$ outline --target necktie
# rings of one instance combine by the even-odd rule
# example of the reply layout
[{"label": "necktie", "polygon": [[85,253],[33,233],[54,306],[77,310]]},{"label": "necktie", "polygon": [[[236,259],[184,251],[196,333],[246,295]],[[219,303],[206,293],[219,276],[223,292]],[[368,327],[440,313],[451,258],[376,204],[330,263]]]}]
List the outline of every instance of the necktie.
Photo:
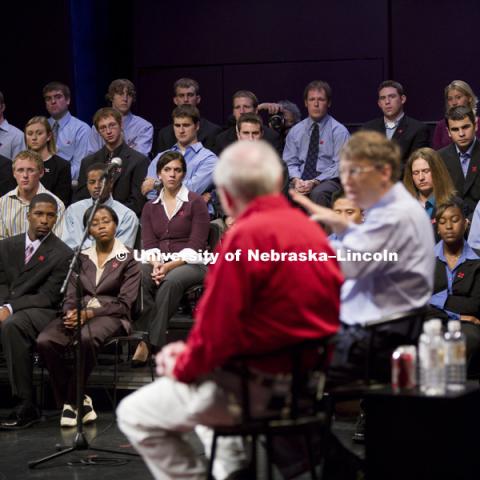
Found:
[{"label": "necktie", "polygon": [[315,122],[313,125],[311,134],[307,156],[304,169],[302,175],[302,180],[309,180],[317,177],[318,173],[316,169],[317,162],[318,158],[319,148],[319,125]]},{"label": "necktie", "polygon": [[54,121],[52,128],[53,133],[55,141],[56,142],[58,138],[59,124],[57,121]]},{"label": "necktie", "polygon": [[33,255],[34,251],[34,247],[33,244],[30,244],[26,247],[25,252],[25,264],[27,264],[30,260]]},{"label": "necktie", "polygon": [[468,168],[470,160],[470,155],[467,153],[461,153],[460,156],[461,165],[464,176],[466,178],[468,172]]}]

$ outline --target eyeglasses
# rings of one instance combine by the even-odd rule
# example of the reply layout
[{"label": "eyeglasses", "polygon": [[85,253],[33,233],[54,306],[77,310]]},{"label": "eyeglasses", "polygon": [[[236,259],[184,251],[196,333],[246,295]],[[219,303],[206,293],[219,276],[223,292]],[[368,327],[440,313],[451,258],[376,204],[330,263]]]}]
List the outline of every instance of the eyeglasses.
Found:
[{"label": "eyeglasses", "polygon": [[102,133],[107,131],[110,130],[114,130],[120,127],[119,126],[117,123],[111,123],[107,125],[102,125],[102,126],[98,128],[98,131]]},{"label": "eyeglasses", "polygon": [[357,177],[362,174],[364,173],[368,173],[374,170],[381,168],[381,165],[376,165],[374,166],[354,166],[347,168],[340,168],[339,173],[341,177]]},{"label": "eyeglasses", "polygon": [[429,168],[424,168],[426,169],[417,170],[413,170],[412,172],[412,176],[419,176],[421,174],[426,175],[430,173],[431,171],[431,169]]}]

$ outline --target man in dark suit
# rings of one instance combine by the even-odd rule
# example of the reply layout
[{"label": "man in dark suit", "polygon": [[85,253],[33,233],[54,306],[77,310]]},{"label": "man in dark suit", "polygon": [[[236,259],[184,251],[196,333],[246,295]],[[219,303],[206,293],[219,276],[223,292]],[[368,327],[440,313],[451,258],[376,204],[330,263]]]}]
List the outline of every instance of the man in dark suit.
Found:
[{"label": "man in dark suit", "polygon": [[[245,90],[240,90],[235,93],[232,99],[233,117],[231,125],[224,131],[217,135],[215,142],[215,146],[212,149],[217,156],[229,145],[237,140],[236,124],[243,113],[257,113],[259,103],[257,97],[253,92]],[[269,127],[264,127],[264,134],[263,139],[272,145],[280,155],[282,152],[282,140],[279,134]]]},{"label": "man in dark suit", "polygon": [[[181,78],[174,82],[173,89],[174,93],[173,102],[176,106],[185,105],[190,105],[197,108],[200,103],[201,99],[199,92],[200,88],[198,82],[189,78]],[[197,135],[198,141],[202,143],[206,148],[212,150],[217,134],[221,131],[221,127],[208,120],[202,116],[199,123],[199,129]],[[154,147],[154,153],[157,153],[169,150],[177,143],[172,124],[170,124],[159,131]]]},{"label": "man in dark suit", "polygon": [[39,419],[38,411],[33,401],[31,349],[39,333],[56,315],[56,311],[61,298],[60,287],[65,277],[72,252],[52,231],[57,219],[57,202],[50,194],[40,193],[30,201],[28,216],[28,232],[0,240],[0,319],[0,329],[2,345],[7,364],[9,377],[13,395],[19,400],[17,407],[6,419],[0,423],[0,428],[11,429],[27,427]]},{"label": "man in dark suit", "polygon": [[146,175],[149,162],[145,156],[129,147],[124,141],[122,133],[122,117],[120,112],[112,108],[102,108],[95,113],[94,120],[95,127],[105,142],[105,146],[95,153],[84,158],[81,164],[77,190],[74,195],[74,202],[91,197],[87,188],[87,170],[90,165],[97,163],[109,164],[113,158],[117,157],[121,159],[121,167],[114,172],[112,198],[122,203],[140,216],[145,200],[141,192],[141,185]]},{"label": "man in dark suit", "polygon": [[454,183],[457,194],[464,200],[465,214],[470,221],[480,197],[480,145],[476,138],[477,122],[475,114],[469,107],[459,106],[450,108],[445,117],[449,135],[454,143],[438,151],[447,168]]},{"label": "man in dark suit", "polygon": [[421,122],[405,115],[404,110],[404,105],[407,99],[402,85],[396,81],[390,80],[386,80],[379,85],[378,90],[378,105],[383,113],[383,117],[372,120],[364,124],[362,129],[367,130],[373,130],[385,134],[387,138],[395,140],[399,144],[401,151],[402,169],[412,152],[419,148],[429,146],[429,134],[428,127]]}]

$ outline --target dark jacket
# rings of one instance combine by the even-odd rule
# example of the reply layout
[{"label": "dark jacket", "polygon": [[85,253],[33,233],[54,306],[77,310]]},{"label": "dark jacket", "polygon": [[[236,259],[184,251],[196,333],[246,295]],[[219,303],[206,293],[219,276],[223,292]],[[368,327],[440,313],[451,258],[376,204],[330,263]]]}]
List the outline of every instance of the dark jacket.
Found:
[{"label": "dark jacket", "polygon": [[13,178],[12,162],[10,159],[4,156],[0,155],[0,196],[4,195],[17,187],[17,184],[14,177]]},{"label": "dark jacket", "polygon": [[44,187],[62,200],[66,208],[70,205],[72,193],[72,183],[70,163],[56,155],[54,155],[44,163],[44,174],[40,181]]}]

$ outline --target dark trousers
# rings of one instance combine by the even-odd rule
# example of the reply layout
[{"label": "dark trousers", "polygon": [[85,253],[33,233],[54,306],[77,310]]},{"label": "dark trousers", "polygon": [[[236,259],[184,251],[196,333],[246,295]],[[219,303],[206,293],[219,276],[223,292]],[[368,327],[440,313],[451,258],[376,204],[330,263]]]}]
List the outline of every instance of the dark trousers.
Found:
[{"label": "dark trousers", "polygon": [[313,188],[309,195],[310,199],[317,204],[330,208],[331,204],[332,195],[337,191],[341,189],[341,184],[339,178],[330,179],[321,181],[321,183]]},{"label": "dark trousers", "polygon": [[[40,334],[37,341],[37,348],[46,365],[49,372],[56,400],[59,407],[66,403],[76,406],[76,384],[77,376],[74,363],[69,363],[65,358],[65,354],[68,348],[73,349],[74,331],[64,327],[62,318],[57,318],[49,324]],[[92,318],[81,327],[81,345],[84,360],[82,381],[85,387],[89,376],[95,366],[97,353],[99,349],[109,337],[125,334],[125,331],[120,319],[113,317],[102,316]]]},{"label": "dark trousers", "polygon": [[55,310],[37,308],[32,308],[16,312],[9,316],[5,321],[1,323],[1,338],[3,351],[5,355],[10,383],[13,395],[23,401],[29,402],[33,399],[32,374],[32,350],[35,344],[35,341],[40,332],[55,318],[56,312]]},{"label": "dark trousers", "polygon": [[169,319],[174,315],[178,308],[185,291],[189,288],[195,285],[202,284],[206,271],[206,267],[202,265],[185,264],[174,269],[169,272],[158,287],[151,279],[152,266],[145,263],[142,267],[142,281],[144,297],[143,296],[144,304],[142,315],[138,321],[139,327],[149,331],[152,345],[158,347],[162,347],[166,342],[166,335]]}]

